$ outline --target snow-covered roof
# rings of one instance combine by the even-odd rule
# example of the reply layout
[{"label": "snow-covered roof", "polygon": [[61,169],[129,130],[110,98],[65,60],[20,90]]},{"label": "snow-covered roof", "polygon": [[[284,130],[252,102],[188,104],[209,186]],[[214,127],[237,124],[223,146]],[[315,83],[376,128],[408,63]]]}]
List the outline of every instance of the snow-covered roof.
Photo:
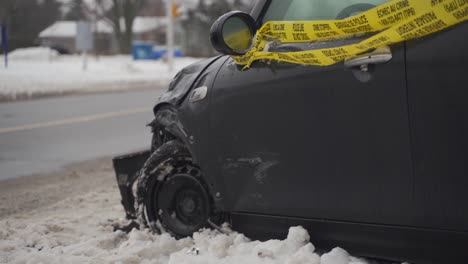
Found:
[{"label": "snow-covered roof", "polygon": [[[167,20],[166,17],[136,17],[133,24],[133,33],[142,33],[155,30],[167,24]],[[123,19],[121,22],[123,25],[122,29],[124,26]]]},{"label": "snow-covered roof", "polygon": [[[39,37],[43,38],[52,37],[61,37],[66,38],[71,37],[75,37],[77,33],[77,21],[57,21],[52,25],[45,29],[39,33]],[[94,32],[101,33],[107,33],[109,34],[113,32],[113,28],[108,24],[103,21],[99,21],[96,25],[96,29],[94,29]]]}]

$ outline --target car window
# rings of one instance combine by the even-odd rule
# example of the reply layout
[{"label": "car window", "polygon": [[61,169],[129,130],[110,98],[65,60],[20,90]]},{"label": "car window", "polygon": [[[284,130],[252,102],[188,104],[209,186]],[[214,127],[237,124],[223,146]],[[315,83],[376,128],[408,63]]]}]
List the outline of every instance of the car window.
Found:
[{"label": "car window", "polygon": [[342,19],[357,14],[384,3],[391,0],[272,0],[263,18],[263,23],[270,21],[282,21],[315,20],[321,20]]}]

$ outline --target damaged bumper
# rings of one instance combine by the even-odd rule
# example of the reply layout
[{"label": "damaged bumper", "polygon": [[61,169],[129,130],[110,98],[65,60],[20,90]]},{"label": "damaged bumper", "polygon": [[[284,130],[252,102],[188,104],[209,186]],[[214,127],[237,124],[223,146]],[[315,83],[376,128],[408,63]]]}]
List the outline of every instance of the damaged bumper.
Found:
[{"label": "damaged bumper", "polygon": [[150,150],[144,151],[116,157],[113,160],[113,164],[116,175],[118,186],[122,197],[121,202],[125,210],[127,219],[136,219],[135,198],[133,191],[134,184],[138,178],[139,173],[146,161],[150,155]]}]

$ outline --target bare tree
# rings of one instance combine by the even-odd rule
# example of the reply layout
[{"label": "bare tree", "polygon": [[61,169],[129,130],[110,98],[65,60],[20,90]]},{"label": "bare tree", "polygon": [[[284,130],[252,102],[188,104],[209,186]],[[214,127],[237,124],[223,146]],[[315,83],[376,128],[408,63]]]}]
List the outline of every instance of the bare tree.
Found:
[{"label": "bare tree", "polygon": [[[145,0],[112,0],[113,4],[109,17],[112,20],[115,34],[117,39],[119,43],[119,48],[121,53],[129,53],[131,48],[131,44],[133,33],[133,27],[134,21],[139,12],[143,5]],[[123,19],[123,23],[121,22]]]},{"label": "bare tree", "polygon": [[33,46],[37,44],[36,39],[39,33],[45,28],[53,24],[56,20],[60,18],[60,4],[53,0],[34,1],[26,0],[0,0],[0,23],[4,23],[7,25],[9,38],[9,48],[13,49]]},{"label": "bare tree", "polygon": [[84,6],[83,0],[73,0],[67,4],[63,4],[66,5],[68,8],[68,10],[64,16],[64,19],[67,20],[71,20],[75,21],[82,20],[84,19],[83,4]]},{"label": "bare tree", "polygon": [[246,11],[250,9],[249,5],[254,1],[249,2],[246,0],[218,0],[209,2],[205,0],[198,0],[198,4],[193,8],[188,10],[186,17],[182,20],[182,25],[184,29],[185,40],[183,44],[184,48],[184,54],[196,57],[208,57],[216,54],[215,50],[213,49],[209,40],[209,31],[214,21],[222,15],[233,10],[242,10]]},{"label": "bare tree", "polygon": [[145,0],[96,0],[92,1],[82,1],[83,10],[87,17],[95,21],[103,20],[113,27],[115,36],[117,40],[120,53],[129,53],[131,49],[131,44],[133,33],[133,25],[136,18],[144,4]]}]

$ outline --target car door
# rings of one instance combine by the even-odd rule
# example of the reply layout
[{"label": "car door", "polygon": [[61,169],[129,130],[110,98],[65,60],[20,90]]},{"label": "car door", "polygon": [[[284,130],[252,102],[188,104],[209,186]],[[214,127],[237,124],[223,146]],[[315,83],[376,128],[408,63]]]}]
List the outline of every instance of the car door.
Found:
[{"label": "car door", "polygon": [[[412,192],[413,185],[408,114],[408,102],[405,75],[405,61],[403,44],[392,48],[393,58],[389,63],[380,65],[363,74],[358,70],[346,70],[342,63],[326,67],[291,65],[293,64],[256,62],[245,72],[230,59],[221,68],[214,83],[211,98],[210,128],[211,143],[210,147],[215,158],[211,161],[219,180],[215,185],[228,211],[359,222],[409,225],[413,223]],[[263,21],[284,19],[290,20],[333,19],[352,5],[370,6],[380,4],[384,1],[361,0],[345,1],[274,0],[266,7]],[[333,41],[324,45],[341,45]]]},{"label": "car door", "polygon": [[468,22],[445,31],[408,43],[407,53],[409,98],[413,140],[414,141],[415,177],[415,209],[418,221],[423,226],[430,228],[458,230],[468,231],[468,193],[466,189],[468,185],[468,61],[468,41],[466,37],[468,32]]}]

